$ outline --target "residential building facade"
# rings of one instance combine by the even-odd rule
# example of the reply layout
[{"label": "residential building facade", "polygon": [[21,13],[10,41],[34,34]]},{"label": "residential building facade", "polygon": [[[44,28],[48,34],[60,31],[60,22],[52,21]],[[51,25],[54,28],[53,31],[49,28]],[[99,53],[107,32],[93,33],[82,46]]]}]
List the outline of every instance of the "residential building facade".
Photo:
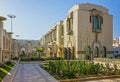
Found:
[{"label": "residential building facade", "polygon": [[120,37],[113,39],[113,55],[116,59],[117,58],[119,57],[120,59]]},{"label": "residential building facade", "polygon": [[63,29],[64,31],[63,26],[63,21],[61,21],[52,26],[48,32],[41,38],[40,43],[40,47],[44,48],[44,54],[48,57],[63,57],[64,51],[63,52],[64,46],[64,34]]},{"label": "residential building facade", "polygon": [[4,25],[3,21],[7,19],[6,18],[1,16],[0,17],[0,64],[1,64],[10,60],[11,58],[11,53],[12,55],[11,50],[12,36],[11,37],[12,33],[11,32],[7,32],[3,27],[4,27]]},{"label": "residential building facade", "polygon": [[98,5],[92,4],[86,3],[88,4],[77,4],[72,7],[68,12],[66,18],[61,22],[60,20],[60,23],[56,23],[55,25],[51,27],[49,31],[42,37],[41,42],[45,42],[42,46],[50,46],[46,48],[45,49],[47,53],[49,50],[53,56],[62,57],[68,59],[91,59],[103,57],[110,57],[110,56],[112,53],[112,32],[112,26],[113,18],[111,14],[110,16],[108,9]]}]

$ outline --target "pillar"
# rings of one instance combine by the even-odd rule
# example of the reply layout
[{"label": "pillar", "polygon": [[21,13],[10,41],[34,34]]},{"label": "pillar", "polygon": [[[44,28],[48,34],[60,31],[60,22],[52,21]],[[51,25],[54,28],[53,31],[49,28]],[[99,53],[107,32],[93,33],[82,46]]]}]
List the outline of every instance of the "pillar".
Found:
[{"label": "pillar", "polygon": [[2,54],[3,48],[3,21],[7,19],[1,16],[0,17],[0,64],[4,62],[2,61],[3,59],[2,60],[3,56]]}]

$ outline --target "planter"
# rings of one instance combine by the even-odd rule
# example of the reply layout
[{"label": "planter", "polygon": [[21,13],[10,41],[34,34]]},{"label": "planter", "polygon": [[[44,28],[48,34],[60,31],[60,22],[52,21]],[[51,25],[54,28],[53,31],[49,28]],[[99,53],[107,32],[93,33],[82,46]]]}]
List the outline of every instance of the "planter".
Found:
[{"label": "planter", "polygon": [[64,80],[60,80],[60,82],[75,82],[86,81],[95,80],[106,79],[119,78],[120,78],[120,75],[109,75],[111,76],[106,76],[94,77],[89,77],[76,79],[70,79]]}]

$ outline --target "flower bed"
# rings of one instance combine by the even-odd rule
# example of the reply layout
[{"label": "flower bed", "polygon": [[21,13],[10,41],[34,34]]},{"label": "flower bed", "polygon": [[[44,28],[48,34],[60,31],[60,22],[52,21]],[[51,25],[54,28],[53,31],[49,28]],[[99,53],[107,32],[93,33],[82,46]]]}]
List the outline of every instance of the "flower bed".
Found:
[{"label": "flower bed", "polygon": [[14,65],[14,63],[12,62],[6,62],[6,63],[0,66],[0,82],[2,81],[2,80],[9,72]]},{"label": "flower bed", "polygon": [[109,64],[105,64],[105,65],[97,63],[96,65],[94,62],[77,61],[72,61],[66,60],[68,61],[60,60],[55,60],[53,61],[49,61],[49,63],[42,66],[45,70],[46,70],[52,75],[56,78],[60,80],[69,79],[85,78],[88,77],[104,76],[113,75],[119,75],[120,73],[120,68],[119,70],[115,64],[113,67],[112,66],[111,68]]}]

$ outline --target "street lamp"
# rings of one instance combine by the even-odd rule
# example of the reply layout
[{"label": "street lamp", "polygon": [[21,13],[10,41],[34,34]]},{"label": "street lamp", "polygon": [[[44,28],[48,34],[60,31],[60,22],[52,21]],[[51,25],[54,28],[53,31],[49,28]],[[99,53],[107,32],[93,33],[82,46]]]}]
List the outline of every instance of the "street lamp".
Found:
[{"label": "street lamp", "polygon": [[8,17],[11,18],[11,34],[12,32],[12,19],[16,17],[15,15],[9,14],[8,13]]},{"label": "street lamp", "polygon": [[17,16],[9,14],[7,15],[10,19],[11,17],[11,29],[10,36],[11,34],[10,45],[10,53],[12,59],[12,33],[13,35],[12,30],[12,19],[16,17]]},{"label": "street lamp", "polygon": [[19,35],[16,35],[16,36],[18,40]]}]

